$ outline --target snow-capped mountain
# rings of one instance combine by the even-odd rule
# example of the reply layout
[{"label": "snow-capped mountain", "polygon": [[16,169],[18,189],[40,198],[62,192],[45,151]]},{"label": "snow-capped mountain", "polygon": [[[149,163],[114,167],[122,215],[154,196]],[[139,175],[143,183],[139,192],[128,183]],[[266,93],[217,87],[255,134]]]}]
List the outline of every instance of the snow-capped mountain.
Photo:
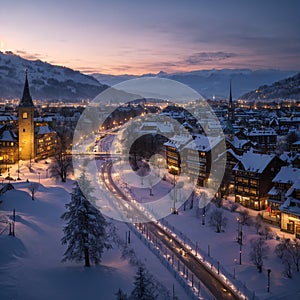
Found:
[{"label": "snow-capped mountain", "polygon": [[270,84],[276,81],[295,75],[298,71],[285,71],[268,69],[264,70],[234,69],[227,69],[217,70],[213,69],[211,70],[201,70],[189,72],[177,73],[169,74],[162,71],[156,74],[145,74],[140,76],[128,75],[117,75],[93,74],[94,77],[104,84],[113,85],[125,80],[147,76],[152,76],[172,79],[178,81],[187,85],[194,89],[204,97],[213,99],[213,95],[218,98],[227,98],[229,95],[229,83],[232,79],[233,98],[237,99],[241,95],[254,89],[261,85]]},{"label": "snow-capped mountain", "polygon": [[0,98],[19,98],[22,94],[25,76],[25,69],[27,69],[31,93],[34,99],[70,100],[71,101],[75,101],[83,99],[92,99],[106,87],[97,81],[94,77],[86,75],[68,68],[54,65],[38,60],[28,60],[9,52],[4,53],[0,51]]}]

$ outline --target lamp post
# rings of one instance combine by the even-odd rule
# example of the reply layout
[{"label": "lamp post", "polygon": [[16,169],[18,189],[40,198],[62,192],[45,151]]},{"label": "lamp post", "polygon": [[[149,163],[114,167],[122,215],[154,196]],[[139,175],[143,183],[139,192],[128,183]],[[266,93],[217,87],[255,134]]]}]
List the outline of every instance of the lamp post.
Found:
[{"label": "lamp post", "polygon": [[21,147],[18,147],[18,170],[17,171],[18,175],[17,180],[21,180],[20,175],[20,153],[22,149]]},{"label": "lamp post", "polygon": [[173,207],[172,212],[173,214],[177,214],[176,205],[175,206],[176,198],[176,178],[175,169],[173,174],[174,176],[173,186],[174,192]]},{"label": "lamp post", "polygon": [[238,244],[240,245],[239,250],[239,263],[241,266],[242,262],[242,243]]},{"label": "lamp post", "polygon": [[38,172],[39,180],[39,185],[40,183],[40,172]]},{"label": "lamp post", "polygon": [[268,278],[267,291],[269,294],[270,290],[270,277],[271,269],[267,269]]},{"label": "lamp post", "polygon": [[237,234],[237,241],[239,244],[239,263],[241,266],[242,262],[242,238],[243,240],[242,224],[240,218],[237,218],[238,225]]}]

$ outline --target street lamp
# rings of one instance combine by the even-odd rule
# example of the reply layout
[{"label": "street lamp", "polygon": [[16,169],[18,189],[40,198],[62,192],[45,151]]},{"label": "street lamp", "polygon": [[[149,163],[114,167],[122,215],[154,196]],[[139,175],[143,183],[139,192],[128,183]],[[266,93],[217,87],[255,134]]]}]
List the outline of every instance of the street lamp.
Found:
[{"label": "street lamp", "polygon": [[39,185],[40,183],[40,172],[38,172],[39,180]]},{"label": "street lamp", "polygon": [[239,252],[239,263],[241,266],[242,262],[242,243],[238,244],[240,245],[239,249],[240,247]]},{"label": "street lamp", "polygon": [[242,262],[242,238],[243,240],[242,224],[240,218],[237,218],[238,226],[238,231],[237,229],[238,233],[237,240],[239,244],[239,263],[241,266]]},{"label": "street lamp", "polygon": [[267,269],[268,279],[267,291],[269,294],[270,290],[270,277],[271,269]]},{"label": "street lamp", "polygon": [[174,191],[173,204],[172,212],[173,214],[177,214],[176,205],[175,206],[176,198],[176,176],[175,178],[176,174],[174,169],[173,173],[174,171],[173,175],[174,175],[173,187]]},{"label": "street lamp", "polygon": [[20,175],[20,153],[22,149],[21,147],[18,147],[18,170],[17,171],[18,175],[17,180],[21,180]]},{"label": "street lamp", "polygon": [[240,244],[242,244],[243,235],[242,228],[242,224],[240,218],[237,218],[237,222],[238,226],[237,231],[237,242]]}]

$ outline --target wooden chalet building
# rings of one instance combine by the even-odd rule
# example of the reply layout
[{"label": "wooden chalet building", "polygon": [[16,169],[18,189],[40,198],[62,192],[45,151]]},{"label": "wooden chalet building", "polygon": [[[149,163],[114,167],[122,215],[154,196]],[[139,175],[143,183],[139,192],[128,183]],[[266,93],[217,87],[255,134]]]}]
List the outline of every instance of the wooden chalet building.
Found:
[{"label": "wooden chalet building", "polygon": [[185,157],[184,162],[184,166],[188,176],[192,179],[197,179],[197,185],[200,186],[205,187],[211,172],[212,160],[212,150],[217,149],[217,147],[221,145],[222,138],[218,137],[208,137],[204,135],[196,134],[194,140],[190,141],[184,148],[184,153]]},{"label": "wooden chalet building", "polygon": [[286,193],[286,201],[280,206],[281,216],[281,230],[288,233],[295,234],[295,237],[300,239],[300,179],[299,177]]},{"label": "wooden chalet building", "polygon": [[275,155],[259,154],[248,151],[241,156],[240,160],[233,169],[235,176],[235,201],[246,207],[256,210],[262,210],[267,208],[268,202],[268,192],[272,186],[272,180],[284,164],[284,162]]},{"label": "wooden chalet building", "polygon": [[268,193],[268,207],[269,215],[264,217],[276,224],[280,225],[281,213],[279,207],[284,203],[286,199],[285,195],[298,178],[300,178],[300,169],[285,166],[280,169],[278,174],[276,175],[272,181],[273,182],[273,186]]}]

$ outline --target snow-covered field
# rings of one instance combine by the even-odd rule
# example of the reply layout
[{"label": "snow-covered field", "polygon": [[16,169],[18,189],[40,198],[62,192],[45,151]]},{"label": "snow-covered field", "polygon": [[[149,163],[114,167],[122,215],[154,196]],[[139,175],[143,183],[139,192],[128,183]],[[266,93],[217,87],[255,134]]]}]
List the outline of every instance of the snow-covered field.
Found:
[{"label": "snow-covered field", "polygon": [[[19,299],[23,300],[46,299],[101,299],[105,300],[116,299],[115,293],[120,288],[129,295],[133,287],[134,276],[137,269],[136,263],[143,263],[156,280],[166,286],[170,295],[174,283],[176,295],[181,299],[189,299],[183,289],[148,248],[132,232],[130,247],[132,254],[123,260],[121,250],[116,246],[104,253],[101,265],[88,268],[83,267],[83,264],[61,262],[65,247],[61,245],[62,229],[63,223],[60,217],[65,210],[65,204],[70,201],[70,193],[72,189],[73,181],[69,180],[64,185],[52,178],[45,169],[49,166],[42,163],[33,163],[33,172],[29,172],[27,164],[23,163],[21,169],[20,176],[23,180],[11,182],[15,189],[7,192],[1,196],[0,213],[4,218],[12,218],[12,210],[16,208],[15,237],[9,236],[6,224],[1,224],[0,232],[4,230],[0,237],[0,299]],[[129,230],[126,223],[114,222],[120,240],[125,240],[125,232]],[[39,185],[33,202],[29,188],[33,181]],[[17,179],[16,165],[9,171],[12,177]],[[134,261],[133,265],[130,261]]]},{"label": "snow-covered field", "polygon": [[[224,232],[216,233],[214,228],[210,227],[208,222],[210,212],[215,208],[215,204],[210,204],[209,209],[206,214],[205,225],[202,226],[201,209],[197,209],[197,201],[193,204],[193,209],[189,209],[190,205],[190,199],[185,210],[181,207],[178,215],[172,214],[160,221],[175,232],[180,239],[195,250],[197,244],[198,252],[214,263],[215,267],[219,261],[221,271],[224,270],[234,284],[241,289],[245,287],[255,299],[300,299],[300,273],[293,269],[293,278],[289,279],[283,275],[284,267],[281,261],[274,252],[275,247],[278,243],[278,238],[294,238],[294,236],[280,231],[280,229],[268,224],[264,224],[271,228],[270,237],[266,242],[269,248],[267,257],[264,261],[263,269],[262,273],[258,273],[257,269],[249,259],[250,245],[250,240],[258,236],[254,225],[250,226],[246,225],[242,226],[243,233],[242,258],[241,260],[242,264],[239,264],[239,260],[240,246],[237,241],[238,224],[237,219],[240,216],[238,210],[245,210],[241,205],[236,212],[231,212],[227,209],[223,209],[224,216],[227,218],[227,225]],[[149,189],[140,189],[132,187],[129,192],[136,197],[144,200],[149,198]],[[271,269],[270,278],[270,293],[267,292],[267,283],[268,281],[267,270]],[[231,206],[233,202],[233,197],[228,197],[232,199],[223,202],[225,207]],[[159,196],[160,191],[153,189],[154,193],[153,198]],[[249,210],[250,214],[253,218],[256,216],[257,212]],[[169,188],[173,187],[171,177],[169,180]],[[208,258],[208,250],[210,253],[210,258]]]},{"label": "snow-covered field", "polygon": [[[65,247],[61,245],[62,229],[63,223],[60,217],[65,210],[65,204],[70,201],[70,194],[73,184],[72,179],[63,184],[49,176],[47,169],[48,165],[44,163],[33,164],[33,172],[29,172],[27,164],[22,163],[20,176],[22,180],[12,182],[15,189],[7,192],[0,196],[0,211],[1,219],[11,218],[13,209],[16,209],[16,225],[15,229],[16,237],[9,236],[7,225],[0,223],[0,251],[0,299],[78,299],[89,298],[106,299],[116,299],[115,294],[119,287],[128,294],[132,291],[134,275],[136,271],[136,263],[143,263],[159,282],[166,287],[170,294],[174,283],[176,295],[181,299],[189,299],[184,290],[176,281],[171,274],[133,232],[131,232],[130,255],[124,259],[120,249],[115,246],[112,250],[105,252],[101,265],[84,268],[82,264],[61,262]],[[257,269],[249,260],[250,240],[257,236],[255,226],[243,226],[242,265],[239,264],[239,245],[237,241],[237,222],[238,212],[230,212],[224,208],[224,214],[228,220],[225,231],[217,234],[208,224],[208,210],[205,225],[202,225],[200,214],[195,201],[193,209],[189,209],[189,203],[185,211],[181,208],[178,215],[170,215],[163,220],[164,224],[176,232],[181,239],[195,247],[197,241],[198,252],[207,257],[208,246],[213,262],[219,261],[221,273],[224,269],[231,279],[235,276],[233,283],[240,287],[245,286],[255,295],[256,299],[300,299],[300,274],[294,270],[292,279],[286,278],[283,274],[284,267],[274,252],[274,248],[278,242],[275,237],[292,237],[271,226],[273,238],[266,240],[270,250],[264,264],[262,273],[258,273]],[[153,190],[154,196],[149,197],[149,189],[132,188],[131,192],[136,197],[145,199],[158,197],[163,191]],[[131,229],[123,222],[113,222],[117,229],[119,240],[124,241],[126,234]],[[38,183],[38,188],[33,202],[29,189],[32,182]],[[271,269],[270,293],[267,293],[267,269]],[[16,165],[9,171],[12,177],[17,178]],[[167,181],[163,183],[167,189],[173,185]]]}]

